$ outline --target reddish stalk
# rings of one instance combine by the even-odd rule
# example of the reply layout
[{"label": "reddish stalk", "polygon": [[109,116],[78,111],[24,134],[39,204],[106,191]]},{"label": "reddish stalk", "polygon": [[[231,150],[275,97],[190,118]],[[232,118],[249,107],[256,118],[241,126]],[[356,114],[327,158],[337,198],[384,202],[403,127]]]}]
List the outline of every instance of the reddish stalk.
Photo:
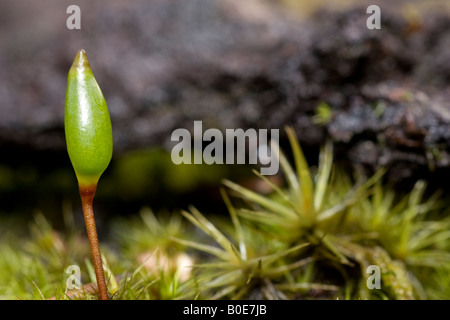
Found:
[{"label": "reddish stalk", "polygon": [[80,186],[79,189],[81,198],[82,206],[87,232],[93,264],[97,281],[98,291],[101,300],[109,300],[103,267],[101,255],[95,221],[94,217],[93,204],[93,199],[96,191],[97,185],[91,186]]}]

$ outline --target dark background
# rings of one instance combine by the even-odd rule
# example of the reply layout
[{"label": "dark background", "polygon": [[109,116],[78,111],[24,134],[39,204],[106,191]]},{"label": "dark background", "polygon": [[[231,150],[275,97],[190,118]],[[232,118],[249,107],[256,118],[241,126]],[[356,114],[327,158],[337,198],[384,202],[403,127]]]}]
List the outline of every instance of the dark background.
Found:
[{"label": "dark background", "polygon": [[[285,125],[293,125],[312,165],[316,162],[318,148],[329,137],[336,143],[336,159],[351,171],[357,168],[372,172],[380,166],[388,166],[390,179],[408,187],[418,178],[428,179],[434,187],[445,187],[449,175],[450,107],[449,103],[450,57],[450,24],[447,1],[378,1],[382,11],[382,30],[370,32],[365,26],[367,5],[377,3],[357,1],[359,6],[350,1],[257,1],[156,0],[148,1],[21,1],[0,1],[0,214],[28,219],[36,209],[50,217],[56,226],[60,225],[63,205],[69,205],[81,217],[76,179],[65,149],[63,121],[67,73],[78,49],[85,48],[94,73],[107,101],[114,129],[114,158],[100,181],[95,203],[97,217],[101,226],[110,216],[136,214],[144,204],[156,210],[186,208],[190,203],[209,212],[219,213],[225,210],[218,192],[221,179],[225,177],[258,189],[249,166],[204,165],[176,166],[170,162],[170,133],[177,128],[192,128],[193,120],[203,120],[205,128],[278,128],[281,132]],[[66,8],[73,3],[81,7],[81,30],[68,30]],[[329,123],[321,126],[314,121],[317,105],[324,101],[332,108],[333,116]],[[372,110],[381,103],[385,104],[383,116],[375,117]],[[287,145],[282,134],[282,147]]]}]

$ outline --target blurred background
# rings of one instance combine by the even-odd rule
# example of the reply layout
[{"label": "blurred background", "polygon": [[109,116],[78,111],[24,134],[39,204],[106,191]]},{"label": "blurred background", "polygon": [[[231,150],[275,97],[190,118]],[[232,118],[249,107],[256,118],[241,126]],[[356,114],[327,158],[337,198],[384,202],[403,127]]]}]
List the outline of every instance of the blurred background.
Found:
[{"label": "blurred background", "polygon": [[[286,124],[294,126],[312,164],[316,161],[317,150],[328,136],[335,140],[337,155],[352,168],[360,166],[370,171],[381,165],[389,165],[391,174],[398,182],[425,176],[440,182],[449,169],[450,112],[449,97],[450,64],[449,1],[374,1],[224,0],[78,1],[44,0],[38,1],[0,1],[0,215],[28,220],[38,209],[57,226],[61,225],[63,208],[71,206],[80,222],[82,218],[76,179],[65,148],[63,120],[67,74],[78,49],[85,48],[94,73],[108,104],[114,131],[114,155],[111,164],[100,180],[95,202],[99,230],[110,216],[136,214],[143,205],[158,210],[176,210],[193,204],[200,209],[217,213],[226,211],[218,191],[221,179],[226,178],[257,188],[248,165],[174,165],[170,159],[170,133],[177,128],[192,129],[194,120],[202,120],[205,128],[277,128],[281,131]],[[371,32],[366,28],[366,7],[371,4],[379,4],[382,14],[382,30]],[[81,30],[66,29],[67,6],[77,4],[81,10]]]}]

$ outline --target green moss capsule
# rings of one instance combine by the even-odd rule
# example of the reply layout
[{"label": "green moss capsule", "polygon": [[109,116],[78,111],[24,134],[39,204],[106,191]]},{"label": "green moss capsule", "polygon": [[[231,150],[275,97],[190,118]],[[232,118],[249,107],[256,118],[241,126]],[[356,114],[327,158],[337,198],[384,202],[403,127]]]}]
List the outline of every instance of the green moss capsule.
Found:
[{"label": "green moss capsule", "polygon": [[89,186],[96,185],[101,175],[107,167],[112,157],[112,129],[111,122],[105,99],[90,67],[86,54],[84,50],[80,50],[77,55],[69,72],[66,95],[65,106],[65,129],[66,141],[68,153],[76,174],[80,186]]},{"label": "green moss capsule", "polygon": [[84,50],[80,50],[77,55],[69,71],[65,104],[65,130],[67,149],[78,180],[79,188],[92,259],[97,281],[99,295],[100,299],[105,300],[109,299],[102,263],[93,209],[93,200],[96,190],[98,181],[101,175],[107,167],[112,157],[112,128],[110,118],[105,99],[94,77]]}]

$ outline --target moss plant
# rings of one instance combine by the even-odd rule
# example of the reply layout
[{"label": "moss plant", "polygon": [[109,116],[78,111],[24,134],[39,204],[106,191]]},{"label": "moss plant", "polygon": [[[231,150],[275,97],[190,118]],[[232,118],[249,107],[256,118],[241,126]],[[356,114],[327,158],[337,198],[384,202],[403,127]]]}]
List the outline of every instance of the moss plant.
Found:
[{"label": "moss plant", "polygon": [[[279,157],[287,185],[275,185],[264,177],[259,177],[273,188],[273,192],[262,194],[227,181],[222,196],[230,216],[204,215],[193,207],[179,214],[165,215],[143,208],[139,217],[117,219],[111,234],[115,235],[103,249],[103,264],[109,283],[109,299],[362,299],[449,299],[450,221],[443,198],[438,194],[425,197],[425,182],[419,181],[411,191],[400,196],[399,192],[383,184],[379,174],[355,185],[349,175],[334,168],[330,143],[323,148],[317,168],[308,166],[293,131],[288,129],[294,161],[292,167],[284,155]],[[60,233],[53,229],[43,215],[37,214],[27,237],[21,237],[4,222],[0,223],[0,297],[4,299],[96,299],[98,294],[91,288],[97,277],[94,266],[85,258],[88,250],[85,237],[71,226],[66,232]],[[67,289],[65,269],[72,264],[80,265],[82,290]],[[371,274],[367,272],[368,266],[379,266],[381,287],[370,289],[368,285]]]},{"label": "moss plant", "polygon": [[314,123],[318,125],[325,125],[331,122],[333,115],[331,108],[327,103],[323,102],[321,102],[316,108],[316,113],[313,118]]},{"label": "moss plant", "polygon": [[195,208],[191,208],[190,212],[183,212],[184,216],[195,225],[207,234],[218,244],[219,248],[213,245],[184,240],[178,240],[182,243],[209,254],[215,257],[210,261],[193,266],[198,272],[195,280],[198,284],[199,298],[218,299],[222,298],[235,299],[253,299],[257,298],[274,299],[287,299],[290,291],[307,290],[337,291],[337,286],[305,281],[301,283],[292,283],[289,276],[302,267],[311,263],[314,258],[306,256],[302,259],[291,258],[308,247],[310,243],[303,243],[283,249],[277,248],[267,248],[254,241],[254,236],[248,234],[249,230],[243,229],[235,212],[225,195],[229,207],[234,229],[232,237],[235,241],[231,240]]},{"label": "moss plant", "polygon": [[101,175],[107,167],[112,157],[112,127],[105,99],[95,79],[84,50],[80,50],[77,55],[69,72],[65,104],[65,133],[68,153],[76,174],[78,181],[84,217],[91,250],[92,259],[97,280],[99,295],[102,300],[107,300],[108,296],[94,216],[93,205],[93,199],[97,188],[97,184]]},{"label": "moss plant", "polygon": [[140,297],[145,298],[145,286],[149,286],[154,283],[146,297],[157,299],[177,299],[181,294],[183,283],[191,277],[191,270],[194,263],[193,257],[186,252],[186,247],[173,239],[187,234],[191,234],[191,230],[179,214],[164,215],[161,211],[157,217],[149,208],[143,207],[140,213],[140,219],[132,221],[122,219],[116,220],[112,227],[123,256],[127,262],[127,267],[132,271],[138,262],[138,268],[125,278],[124,285],[128,287],[141,288],[136,290],[131,289],[121,290],[113,298],[138,296],[137,292],[144,291]]},{"label": "moss plant", "polygon": [[[253,228],[260,231],[270,242],[277,238],[284,246],[284,251],[306,241],[313,249],[312,256],[341,273],[345,280],[359,273],[362,277],[356,295],[361,298],[379,297],[394,299],[404,299],[425,298],[425,292],[422,284],[426,277],[420,277],[424,273],[433,273],[434,268],[441,268],[449,263],[449,218],[441,218],[437,221],[428,219],[429,214],[436,210],[437,194],[423,203],[422,196],[425,186],[420,180],[411,193],[398,202],[393,193],[388,187],[381,187],[382,170],[369,179],[353,187],[347,178],[337,173],[333,174],[331,145],[327,144],[321,153],[317,170],[311,169],[307,163],[292,128],[286,128],[294,157],[295,171],[290,165],[284,155],[280,152],[280,164],[287,181],[287,188],[283,189],[274,185],[264,177],[260,175],[273,189],[273,194],[262,195],[226,180],[225,185],[246,202],[244,206],[233,210],[235,215],[250,223]],[[380,267],[383,290],[369,291],[366,285],[367,275],[366,270],[369,265],[376,265]],[[290,288],[298,287],[300,283],[289,283]],[[298,261],[308,257],[300,254]],[[316,272],[320,270],[319,264],[316,264]],[[276,286],[284,288],[285,284]]]},{"label": "moss plant", "polygon": [[274,192],[270,197],[261,195],[230,181],[224,181],[225,185],[246,201],[250,202],[250,206],[242,208],[237,211],[239,216],[246,220],[256,223],[261,230],[288,244],[306,241],[323,248],[336,257],[342,262],[346,263],[347,259],[335,246],[331,238],[330,231],[337,228],[341,223],[342,218],[350,206],[367,194],[370,186],[379,179],[382,173],[381,171],[367,181],[358,183],[353,187],[341,180],[332,179],[332,144],[326,144],[320,155],[319,163],[315,177],[309,167],[298,141],[292,128],[287,128],[287,133],[292,148],[296,170],[292,168],[284,154],[280,151],[280,165],[286,178],[288,188],[283,190],[273,184],[263,176],[259,176],[273,188]]}]

